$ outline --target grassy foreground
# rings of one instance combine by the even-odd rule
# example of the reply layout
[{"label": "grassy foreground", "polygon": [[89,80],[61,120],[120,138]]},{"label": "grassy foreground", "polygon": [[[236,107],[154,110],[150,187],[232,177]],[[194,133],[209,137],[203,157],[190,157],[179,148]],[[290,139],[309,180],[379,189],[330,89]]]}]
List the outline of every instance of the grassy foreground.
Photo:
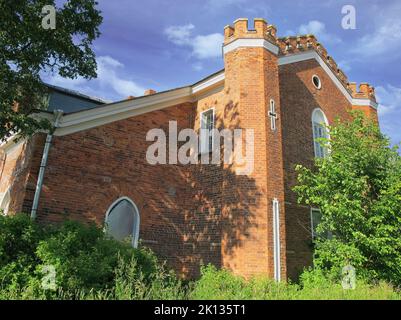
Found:
[{"label": "grassy foreground", "polygon": [[106,237],[102,230],[94,226],[87,226],[74,222],[69,222],[57,227],[45,227],[32,223],[24,214],[13,217],[0,217],[0,299],[52,299],[101,300],[188,299],[221,299],[225,300],[236,299],[273,299],[292,300],[313,299],[401,299],[400,293],[389,284],[382,282],[371,284],[358,279],[355,290],[344,290],[338,278],[328,276],[320,270],[306,270],[302,275],[298,284],[284,283],[277,283],[265,277],[256,277],[248,281],[225,270],[219,270],[211,265],[202,268],[200,279],[190,282],[183,282],[171,271],[164,266],[148,248],[132,249],[129,245],[116,242]]}]

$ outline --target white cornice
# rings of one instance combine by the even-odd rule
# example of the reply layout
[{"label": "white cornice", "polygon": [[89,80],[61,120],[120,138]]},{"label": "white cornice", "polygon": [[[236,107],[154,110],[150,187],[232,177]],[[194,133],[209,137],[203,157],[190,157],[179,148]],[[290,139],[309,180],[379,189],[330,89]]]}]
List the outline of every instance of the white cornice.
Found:
[{"label": "white cornice", "polygon": [[92,109],[65,115],[61,119],[57,129],[54,134],[57,136],[61,136],[88,129],[116,121],[143,114],[149,112],[158,110],[183,103],[196,101],[200,96],[204,96],[216,92],[221,89],[224,84],[224,73],[223,71],[207,79],[192,86],[177,89],[152,95],[124,101],[97,107]]},{"label": "white cornice", "polygon": [[369,99],[357,98],[353,98],[352,101],[352,105],[359,106],[370,106],[377,110],[379,104]]},{"label": "white cornice", "polygon": [[240,38],[231,42],[223,47],[223,51],[225,55],[229,52],[241,47],[262,47],[266,49],[276,55],[278,55],[279,51],[279,47],[275,45],[264,39],[241,38]]},{"label": "white cornice", "polygon": [[135,99],[98,107],[92,109],[63,116],[54,134],[57,136],[69,134],[79,131],[84,130],[116,121],[139,115],[145,113],[158,110],[170,106],[191,101],[191,87],[185,87],[167,92],[153,95],[148,97],[143,97]]},{"label": "white cornice", "polygon": [[[110,104],[79,112],[65,115],[61,119],[57,129],[54,134],[60,136],[88,129],[109,123],[176,105],[183,103],[196,101],[201,98],[219,91],[224,88],[225,73],[223,71],[194,85],[152,95]],[[302,53],[279,57],[278,62],[279,66],[313,59],[316,60],[352,105],[378,107],[377,103],[369,99],[353,98],[350,93],[316,51],[312,50]],[[249,45],[265,47],[266,40],[260,39],[239,39],[225,46],[225,50],[234,50],[234,43],[240,40],[247,40],[247,42],[238,42],[235,46]]]},{"label": "white cornice", "polygon": [[225,73],[223,72],[220,73],[202,82],[197,84],[192,87],[192,93],[195,94],[196,94],[202,91],[223,83],[223,82],[225,78]]}]

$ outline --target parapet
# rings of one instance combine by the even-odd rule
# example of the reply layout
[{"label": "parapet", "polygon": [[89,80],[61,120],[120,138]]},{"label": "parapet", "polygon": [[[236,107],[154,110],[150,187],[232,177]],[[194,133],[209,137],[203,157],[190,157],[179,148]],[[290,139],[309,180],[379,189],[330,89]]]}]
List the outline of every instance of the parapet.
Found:
[{"label": "parapet", "polygon": [[362,83],[359,87],[359,91],[356,90],[356,83],[349,83],[348,79],[345,73],[340,69],[335,61],[332,57],[328,55],[326,48],[320,43],[318,41],[314,35],[308,34],[309,35],[287,36],[289,37],[278,38],[278,43],[280,50],[280,55],[282,56],[304,52],[309,50],[313,50],[317,52],[320,56],[326,63],[337,77],[343,84],[347,88],[354,98],[367,98],[376,101],[375,97],[374,88],[366,83]]},{"label": "parapet", "polygon": [[224,44],[227,44],[237,39],[250,38],[257,38],[264,39],[276,44],[277,40],[277,30],[275,26],[269,25],[264,19],[260,18],[254,18],[254,29],[248,29],[248,18],[241,18],[236,20],[235,19],[233,26],[229,25],[225,27],[224,32]]},{"label": "parapet", "polygon": [[376,102],[375,91],[374,87],[370,85],[367,83],[361,83],[359,86],[359,90],[357,90],[357,85],[355,82],[351,82],[348,86],[351,91],[354,98],[365,98],[370,99]]},{"label": "parapet", "polygon": [[345,73],[340,69],[335,61],[328,53],[325,47],[320,43],[318,41],[315,36],[311,34],[294,36],[289,36],[281,38],[277,38],[277,30],[275,26],[267,23],[266,19],[258,18],[254,19],[254,29],[249,29],[247,18],[241,18],[234,21],[233,26],[229,25],[224,28],[224,45],[226,45],[237,39],[264,39],[279,47],[279,56],[283,56],[300,53],[313,50],[318,53],[318,54],[351,94],[354,98],[368,98],[374,101],[376,101],[373,87],[366,83],[362,83],[359,87],[359,91],[356,90],[356,84],[350,83]]}]

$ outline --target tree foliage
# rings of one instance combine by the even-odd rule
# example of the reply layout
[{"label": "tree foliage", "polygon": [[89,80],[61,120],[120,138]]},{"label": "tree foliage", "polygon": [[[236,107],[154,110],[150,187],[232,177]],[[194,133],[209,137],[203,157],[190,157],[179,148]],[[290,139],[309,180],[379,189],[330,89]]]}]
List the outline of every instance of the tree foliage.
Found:
[{"label": "tree foliage", "polygon": [[46,88],[42,83],[40,75],[44,72],[58,73],[61,77],[74,78],[80,76],[88,79],[96,77],[96,64],[95,55],[91,48],[92,42],[100,35],[99,29],[102,19],[95,0],[67,0],[62,7],[56,9],[56,29],[45,29],[42,25],[42,20],[45,16],[42,12],[42,8],[47,5],[55,5],[55,0],[0,0],[0,139],[5,139],[17,131],[23,136],[29,135],[40,129],[48,128],[49,123],[34,116],[35,111],[46,106],[45,100]]},{"label": "tree foliage", "polygon": [[347,264],[352,264],[360,275],[388,280],[398,284],[401,284],[401,158],[397,151],[397,147],[391,147],[388,139],[380,131],[376,123],[367,119],[360,113],[353,113],[353,121],[343,122],[337,120],[335,125],[329,128],[331,141],[322,140],[330,150],[328,157],[324,159],[316,159],[314,169],[297,166],[298,184],[294,189],[298,194],[300,203],[319,207],[322,212],[322,220],[318,227],[318,233],[323,234],[329,232],[334,236],[330,239],[318,238],[316,242],[315,259],[316,266],[337,271]]}]

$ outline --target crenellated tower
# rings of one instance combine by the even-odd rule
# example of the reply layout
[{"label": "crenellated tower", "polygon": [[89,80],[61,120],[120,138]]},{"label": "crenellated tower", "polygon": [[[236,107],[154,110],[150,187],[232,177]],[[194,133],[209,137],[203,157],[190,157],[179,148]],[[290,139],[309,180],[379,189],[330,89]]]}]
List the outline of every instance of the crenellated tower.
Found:
[{"label": "crenellated tower", "polygon": [[[234,185],[226,181],[224,187],[223,198],[226,203],[230,203],[230,197],[239,192],[234,192],[233,188],[241,189],[245,195],[251,191],[257,196],[242,201],[240,208],[229,208],[225,215],[226,232],[222,247],[223,265],[230,268],[243,275],[266,274],[277,279],[286,279],[285,244],[285,224],[282,147],[278,63],[279,47],[277,42],[276,29],[273,25],[269,25],[265,20],[259,18],[254,20],[254,29],[249,28],[248,19],[237,19],[232,26],[226,26],[224,32],[225,92],[230,95],[231,107],[236,109],[236,120],[226,125],[254,130],[255,143],[254,158],[254,171],[246,177],[239,178]],[[233,215],[243,216],[243,223],[247,223],[246,234],[240,235],[241,239],[229,256],[224,248],[230,246],[235,235],[229,234],[230,224],[239,219],[233,219]]]}]

